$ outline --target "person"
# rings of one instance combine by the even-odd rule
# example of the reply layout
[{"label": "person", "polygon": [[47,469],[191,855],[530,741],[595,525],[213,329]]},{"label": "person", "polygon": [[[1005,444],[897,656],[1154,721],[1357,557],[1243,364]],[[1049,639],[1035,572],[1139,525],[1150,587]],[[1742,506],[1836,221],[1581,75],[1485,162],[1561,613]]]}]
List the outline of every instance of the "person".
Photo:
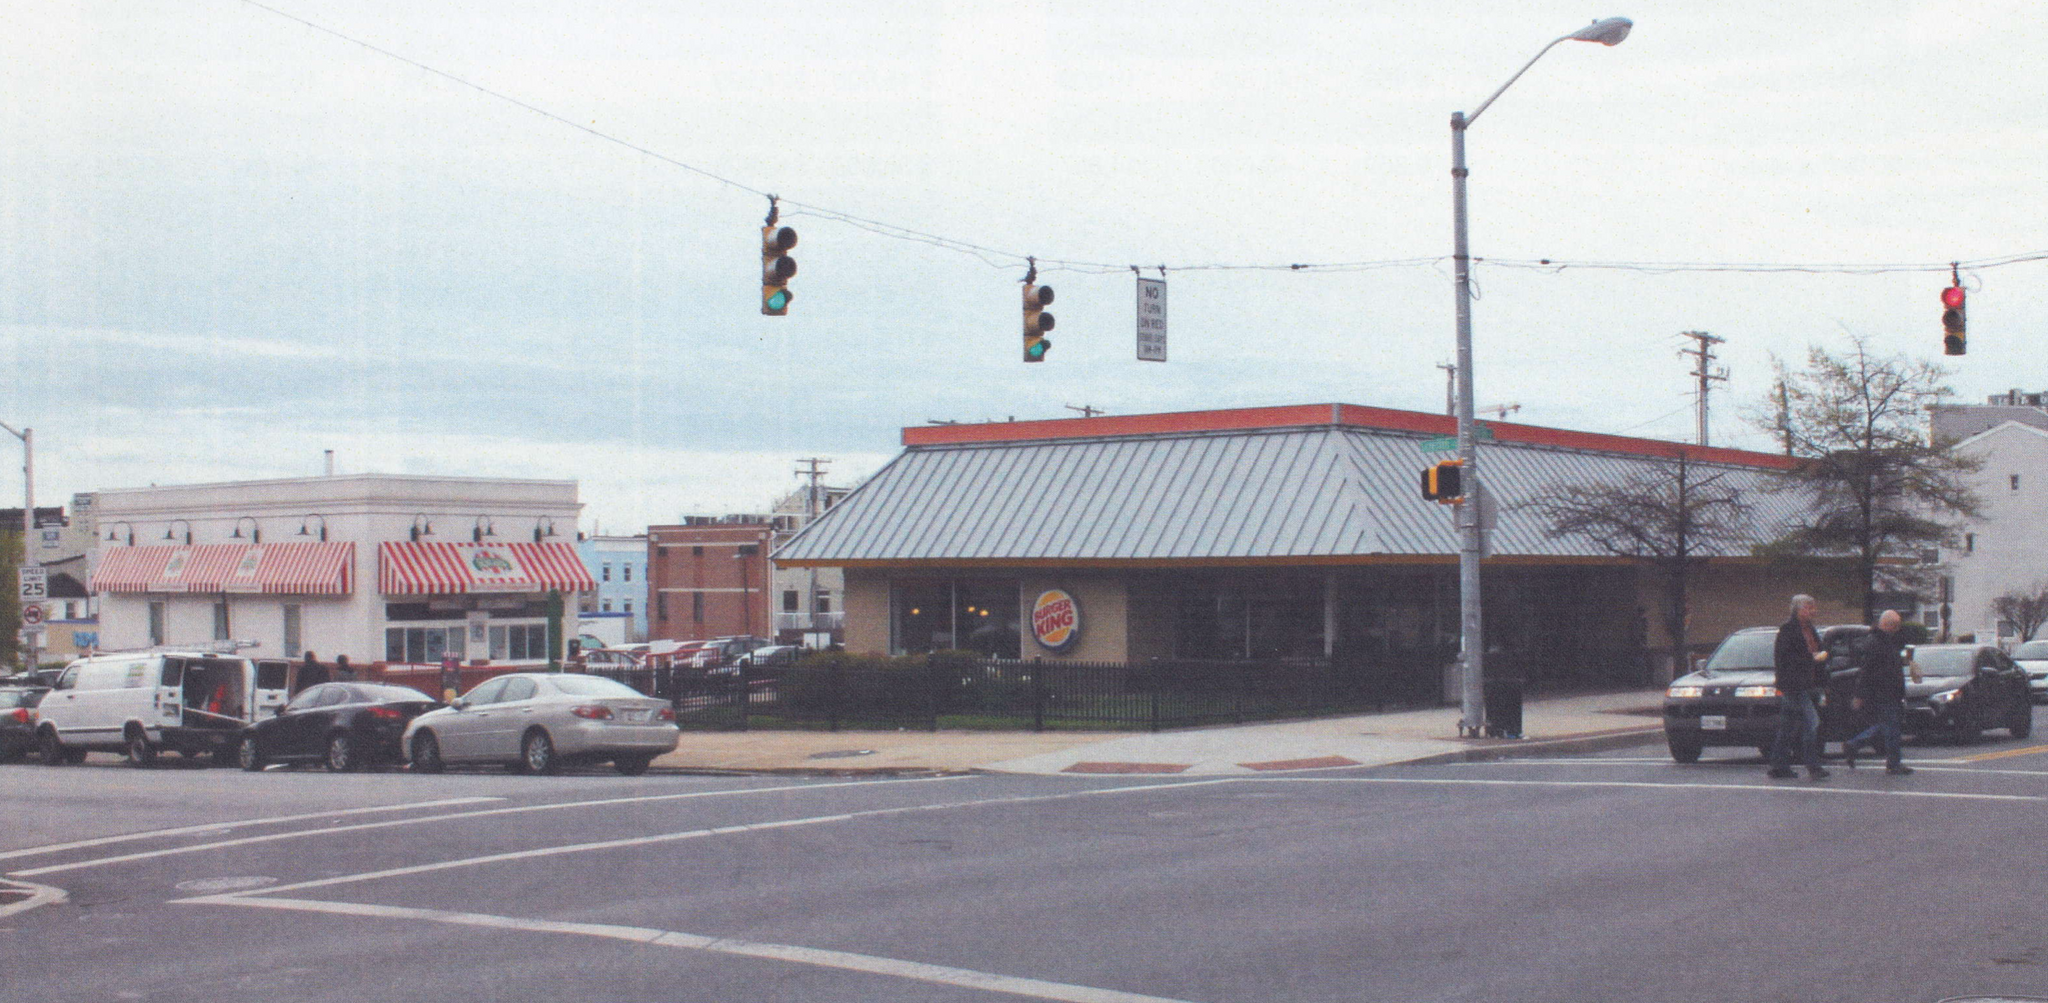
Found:
[{"label": "person", "polygon": [[328,681],[328,671],[318,660],[315,652],[309,650],[304,653],[304,660],[300,668],[294,688],[294,693]]},{"label": "person", "polygon": [[335,662],[333,666],[333,678],[339,681],[354,681],[355,673],[345,654],[338,654],[335,658]]},{"label": "person", "polygon": [[1880,616],[1875,630],[1861,641],[1858,651],[1860,667],[1851,708],[1861,711],[1867,708],[1875,719],[1871,725],[1843,743],[1844,761],[1851,769],[1855,767],[1855,751],[1858,746],[1873,739],[1881,740],[1889,775],[1908,775],[1915,771],[1902,763],[1901,732],[1906,673],[1909,669],[1914,683],[1922,680],[1918,667],[1903,661],[1899,636],[1900,613],[1888,609]]},{"label": "person", "polygon": [[1819,714],[1815,700],[1828,656],[1812,623],[1817,606],[1812,596],[1801,594],[1791,597],[1792,617],[1778,630],[1774,651],[1775,684],[1779,694],[1779,717],[1770,756],[1769,777],[1781,779],[1797,776],[1790,766],[1791,744],[1797,740],[1810,780],[1825,780],[1830,774],[1820,763],[1818,734]]},{"label": "person", "polygon": [[453,654],[442,657],[440,664],[440,686],[443,702],[452,702],[459,694],[460,679],[459,670],[459,662]]}]

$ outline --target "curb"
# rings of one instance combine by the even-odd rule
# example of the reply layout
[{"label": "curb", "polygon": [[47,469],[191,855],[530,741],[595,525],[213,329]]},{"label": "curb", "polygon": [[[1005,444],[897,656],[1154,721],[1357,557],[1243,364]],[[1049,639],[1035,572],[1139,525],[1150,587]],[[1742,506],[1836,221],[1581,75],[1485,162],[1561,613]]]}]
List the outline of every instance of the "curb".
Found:
[{"label": "curb", "polygon": [[1653,743],[1663,736],[1664,728],[1660,725],[1655,727],[1539,740],[1504,740],[1499,744],[1428,756],[1386,765],[1429,765],[1449,763],[1490,761],[1537,753],[1562,753],[1604,751]]}]

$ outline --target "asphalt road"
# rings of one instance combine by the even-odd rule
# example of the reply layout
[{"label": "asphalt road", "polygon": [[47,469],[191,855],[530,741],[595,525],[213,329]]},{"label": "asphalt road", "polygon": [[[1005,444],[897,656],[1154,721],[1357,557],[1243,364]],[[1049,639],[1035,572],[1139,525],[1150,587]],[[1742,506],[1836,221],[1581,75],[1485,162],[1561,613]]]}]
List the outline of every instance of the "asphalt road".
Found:
[{"label": "asphalt road", "polygon": [[2048,900],[2034,855],[2048,815],[2048,745],[2008,740],[1910,750],[1914,777],[1836,768],[1832,781],[1767,781],[1755,757],[1673,765],[1657,746],[1598,756],[1195,779],[974,776],[850,781],[751,777],[266,772],[190,769],[0,767],[7,808],[0,832],[0,1000],[326,1001],[400,1000],[1123,1001],[1357,1000],[1932,1001],[1974,994],[2048,995]]}]

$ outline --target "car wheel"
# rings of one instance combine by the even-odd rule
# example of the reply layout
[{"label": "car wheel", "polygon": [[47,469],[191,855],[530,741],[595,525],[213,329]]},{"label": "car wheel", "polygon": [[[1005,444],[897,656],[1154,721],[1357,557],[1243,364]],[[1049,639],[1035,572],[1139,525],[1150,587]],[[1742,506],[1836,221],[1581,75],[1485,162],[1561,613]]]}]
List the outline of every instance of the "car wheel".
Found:
[{"label": "car wheel", "polygon": [[552,742],[546,732],[536,728],[526,733],[521,744],[521,765],[526,771],[536,774],[550,774],[556,772],[558,764]]},{"label": "car wheel", "polygon": [[620,774],[626,776],[639,776],[645,774],[648,770],[653,757],[644,755],[616,757],[613,762],[614,769]]},{"label": "car wheel", "polygon": [[61,742],[53,728],[46,727],[38,734],[38,746],[43,763],[48,766],[62,765],[68,760]]},{"label": "car wheel", "polygon": [[441,773],[446,767],[438,745],[438,741],[432,732],[423,731],[416,734],[411,745],[410,758],[413,771],[421,773]]},{"label": "car wheel", "polygon": [[138,728],[130,728],[126,735],[125,754],[129,765],[140,768],[152,766],[157,760],[157,749],[148,740],[145,732]]},{"label": "car wheel", "polygon": [[358,765],[351,740],[346,733],[337,733],[329,737],[325,762],[328,770],[336,773],[353,771]]},{"label": "car wheel", "polygon": [[1698,761],[1703,751],[1703,743],[1697,739],[1683,738],[1674,734],[1667,734],[1667,743],[1673,759],[1680,763],[1694,763]]},{"label": "car wheel", "polygon": [[253,772],[262,770],[266,763],[255,735],[251,734],[242,737],[238,750],[238,762],[242,770]]}]

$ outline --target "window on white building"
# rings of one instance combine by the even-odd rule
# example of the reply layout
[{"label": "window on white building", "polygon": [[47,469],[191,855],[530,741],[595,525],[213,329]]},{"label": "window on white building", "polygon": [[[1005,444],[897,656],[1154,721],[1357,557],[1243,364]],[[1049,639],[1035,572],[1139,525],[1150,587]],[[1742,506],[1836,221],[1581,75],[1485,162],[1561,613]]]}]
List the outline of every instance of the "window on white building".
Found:
[{"label": "window on white building", "polygon": [[600,607],[602,612],[612,612],[612,601],[609,597],[600,600]]},{"label": "window on white building", "polygon": [[608,582],[612,581],[612,565],[609,563],[603,563],[601,573],[601,581]]},{"label": "window on white building", "polygon": [[302,654],[303,646],[302,606],[298,604],[283,604],[282,655],[288,658],[297,658]]},{"label": "window on white building", "polygon": [[633,580],[633,566],[630,562],[621,566],[622,569],[623,581],[630,582]]},{"label": "window on white building", "polygon": [[165,645],[167,611],[166,604],[162,601],[153,601],[148,604],[148,629],[149,643],[154,646]]},{"label": "window on white building", "polygon": [[212,640],[226,640],[230,638],[229,608],[226,601],[214,602],[212,609]]}]

